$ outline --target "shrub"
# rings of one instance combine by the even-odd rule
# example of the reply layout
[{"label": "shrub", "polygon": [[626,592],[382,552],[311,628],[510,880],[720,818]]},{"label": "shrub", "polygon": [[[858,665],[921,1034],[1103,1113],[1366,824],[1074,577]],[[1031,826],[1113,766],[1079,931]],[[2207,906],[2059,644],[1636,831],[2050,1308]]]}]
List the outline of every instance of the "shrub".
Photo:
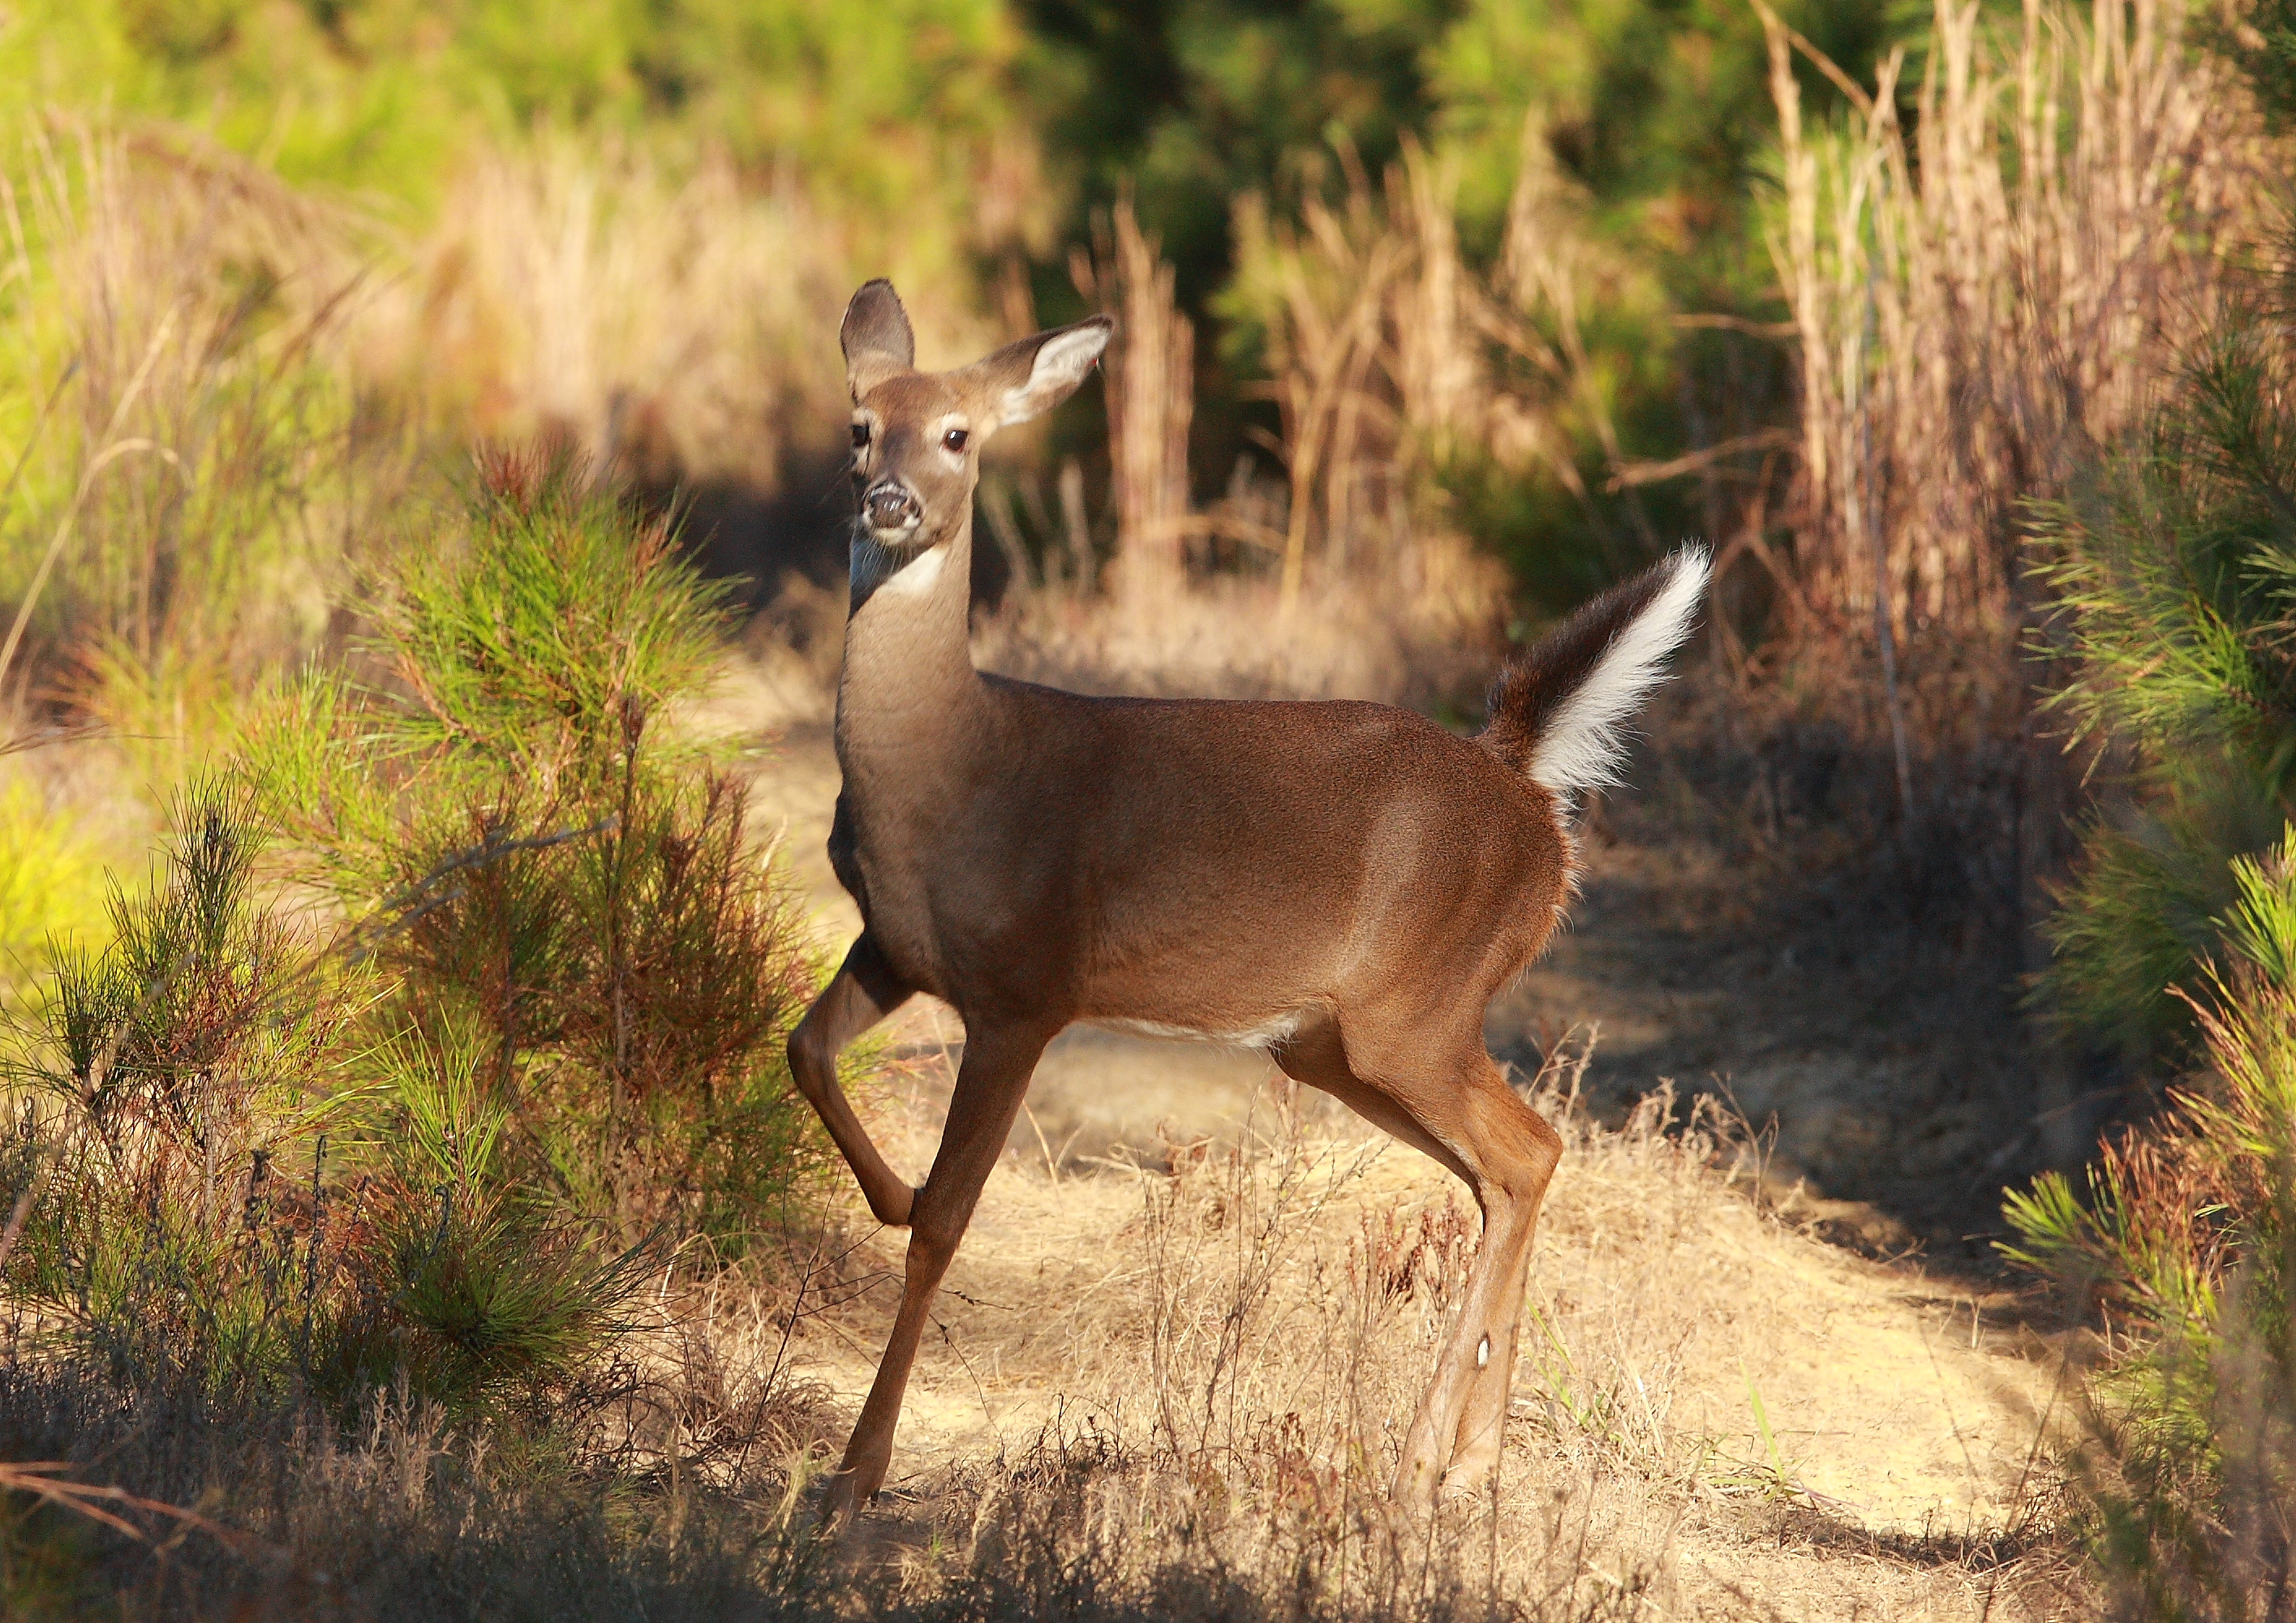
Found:
[{"label": "shrub", "polygon": [[2290,1287],[2296,1283],[2296,824],[2272,854],[2230,864],[2238,899],[2214,924],[2227,961],[2207,970],[2206,992],[2192,998],[2209,1070],[2176,1093],[2160,1117],[2105,1143],[2090,1171],[2086,1208],[2062,1176],[2050,1173],[2008,1201],[2013,1258],[2095,1294],[2123,1325],[2125,1356],[2110,1370],[2077,1471],[2093,1548],[2131,1614],[2148,1617],[2284,1615],[2251,1610],[2257,1597],[2291,1594],[2296,1572],[2296,1337],[2290,1329]]},{"label": "shrub", "polygon": [[619,1331],[640,1254],[602,1250],[594,1234],[520,1190],[495,1151],[501,1124],[472,1091],[478,1060],[467,1047],[406,1038],[372,1045],[382,979],[327,937],[265,905],[254,884],[265,842],[244,791],[209,780],[182,796],[158,872],[142,890],[111,888],[111,943],[98,953],[62,942],[53,949],[50,996],[16,1023],[6,1070],[19,1108],[0,1159],[12,1222],[4,1262],[19,1336],[94,1365],[127,1394],[189,1383],[236,1403],[276,1398],[300,1389],[348,1412],[370,1389],[395,1383],[458,1414],[563,1396]]},{"label": "shrub", "polygon": [[571,1222],[519,1179],[504,1147],[510,1113],[483,1080],[488,1060],[472,1033],[447,1024],[424,1036],[403,1035],[376,1055],[385,1110],[376,1168],[360,1183],[341,1257],[344,1300],[312,1355],[320,1386],[330,1393],[357,1394],[395,1385],[456,1413],[515,1401],[561,1406],[630,1324],[624,1309],[658,1259],[644,1243],[615,1252],[596,1243],[590,1225]]},{"label": "shrub", "polygon": [[382,1386],[460,1414],[556,1419],[581,1410],[668,1239],[698,1234],[738,1249],[807,1159],[782,1045],[817,975],[783,891],[744,838],[741,789],[699,748],[652,720],[699,690],[717,658],[714,598],[673,556],[664,527],[640,528],[570,463],[504,459],[487,467],[459,549],[414,554],[376,584],[369,682],[317,670],[274,696],[237,774],[188,789],[149,884],[110,889],[108,945],[54,944],[43,995],[16,1017],[5,1069],[18,1110],[0,1156],[12,1227],[0,1251],[22,1334],[98,1365],[129,1392],[188,1382],[240,1401],[308,1392],[346,1414]]},{"label": "shrub", "polygon": [[258,844],[242,798],[209,783],[184,793],[159,871],[142,892],[111,885],[111,945],[96,953],[62,942],[52,951],[51,996],[17,1023],[7,1066],[18,1108],[6,1153],[7,1192],[20,1226],[5,1273],[12,1296],[32,1309],[34,1332],[95,1356],[129,1389],[181,1373],[221,1384],[267,1381],[294,1362],[317,1313],[315,1240],[308,1207],[274,1194],[295,1147],[311,1145],[341,1101],[342,1037],[358,1004],[357,980],[323,970],[299,931],[253,906],[248,889]]},{"label": "shrub", "polygon": [[2288,393],[2288,361],[2262,312],[2253,307],[2227,320],[2188,365],[2181,386],[2137,444],[2105,458],[2074,499],[2039,509],[2038,537],[2046,556],[2035,573],[2062,611],[2068,681],[2054,701],[2077,742],[2123,741],[2134,752],[2122,798],[2086,831],[2083,858],[2049,927],[2057,953],[2047,987],[2058,1006],[2133,1048],[2189,1033],[2189,1005],[2171,993],[2219,947],[2215,922],[2235,899],[2232,859],[2267,848],[2296,805],[2296,652],[2284,634],[2286,606],[2296,591],[2296,422]]},{"label": "shrub", "polygon": [[784,1064],[783,1042],[819,978],[787,894],[746,842],[740,785],[660,719],[701,691],[718,658],[718,596],[673,554],[670,532],[592,489],[577,463],[505,457],[483,471],[463,548],[434,556],[409,551],[375,584],[371,681],[316,670],[281,693],[252,731],[248,764],[264,804],[304,854],[299,873],[372,925],[365,948],[387,972],[394,1018],[434,1047],[475,1044],[488,1110],[504,1112],[504,1164],[553,1193],[567,1212],[609,1221],[627,1244],[662,1225],[737,1250],[806,1160],[810,1141]]}]

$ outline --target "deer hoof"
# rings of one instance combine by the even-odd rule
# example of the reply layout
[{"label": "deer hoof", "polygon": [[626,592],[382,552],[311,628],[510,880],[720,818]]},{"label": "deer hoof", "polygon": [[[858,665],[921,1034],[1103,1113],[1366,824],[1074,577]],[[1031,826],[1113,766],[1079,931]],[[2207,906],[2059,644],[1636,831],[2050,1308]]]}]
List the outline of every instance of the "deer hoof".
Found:
[{"label": "deer hoof", "polygon": [[819,1525],[823,1533],[831,1538],[840,1538],[851,1529],[862,1507],[871,1496],[862,1489],[857,1471],[840,1470],[830,1477],[822,1499]]}]

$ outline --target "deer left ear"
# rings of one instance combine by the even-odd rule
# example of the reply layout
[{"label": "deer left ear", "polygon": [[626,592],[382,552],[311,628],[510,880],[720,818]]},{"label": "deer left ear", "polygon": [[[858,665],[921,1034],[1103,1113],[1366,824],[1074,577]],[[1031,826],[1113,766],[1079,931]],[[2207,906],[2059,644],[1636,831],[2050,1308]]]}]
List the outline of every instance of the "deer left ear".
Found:
[{"label": "deer left ear", "polygon": [[914,369],[914,342],[911,324],[890,280],[880,278],[867,283],[853,295],[840,326],[840,345],[848,364],[849,393],[856,405],[880,382]]},{"label": "deer left ear", "polygon": [[1076,390],[1107,347],[1115,328],[1111,317],[1098,315],[1078,324],[1042,332],[1004,347],[965,370],[997,426],[1008,426],[1040,416]]}]

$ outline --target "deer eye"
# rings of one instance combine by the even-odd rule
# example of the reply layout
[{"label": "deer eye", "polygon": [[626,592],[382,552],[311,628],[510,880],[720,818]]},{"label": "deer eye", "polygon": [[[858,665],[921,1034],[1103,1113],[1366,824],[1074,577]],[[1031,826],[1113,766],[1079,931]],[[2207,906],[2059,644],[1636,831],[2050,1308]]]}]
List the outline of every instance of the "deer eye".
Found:
[{"label": "deer eye", "polygon": [[851,444],[856,450],[866,448],[870,442],[871,433],[869,426],[865,422],[856,422],[851,425]]},{"label": "deer eye", "polygon": [[943,440],[944,447],[952,454],[963,454],[969,438],[968,430],[959,428],[952,428],[945,433]]}]

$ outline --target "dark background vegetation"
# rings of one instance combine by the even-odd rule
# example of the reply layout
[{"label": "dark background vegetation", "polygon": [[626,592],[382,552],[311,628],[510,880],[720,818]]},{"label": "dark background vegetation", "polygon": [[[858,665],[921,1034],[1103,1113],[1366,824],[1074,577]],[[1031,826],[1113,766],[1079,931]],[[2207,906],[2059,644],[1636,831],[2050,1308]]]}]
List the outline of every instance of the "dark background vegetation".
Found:
[{"label": "dark background vegetation", "polygon": [[[718,148],[753,174],[791,165],[857,242],[955,231],[952,269],[988,290],[1018,280],[1046,321],[1080,314],[1069,254],[1125,198],[1176,268],[1178,302],[1199,329],[1192,469],[1201,494],[1216,494],[1276,414],[1254,391],[1264,334],[1233,296],[1234,205],[1256,193],[1288,215],[1304,195],[1341,192],[1349,168],[1375,178],[1411,143],[1458,162],[1458,231],[1472,262],[1495,262],[1525,141],[1537,143],[1583,200],[1587,226],[1611,256],[1588,335],[1625,457],[1660,459],[1786,422],[1792,374],[1775,341],[1675,318],[1718,315],[1760,326],[1783,315],[1759,226],[1774,135],[1760,20],[1733,0],[1597,6],[1509,0],[1194,0],[1155,5],[983,1],[878,6],[858,19],[782,0],[595,3],[556,8],[544,27],[523,6],[485,0],[117,0],[20,7],[0,34],[1,105],[79,104],[94,81],[114,108],[184,121],[273,164],[288,181],[338,191],[416,225],[472,143],[555,129],[693,152]],[[1603,447],[1572,424],[1593,505],[1470,459],[1449,471],[1457,522],[1510,563],[1546,613],[1667,539],[1718,527],[1693,480],[1608,493]],[[1895,45],[1919,45],[1925,18],[1882,4],[1798,0],[1783,15],[1821,52],[1857,71]],[[961,179],[985,152],[1018,135],[1033,155],[1002,187],[973,194]],[[1813,118],[1829,119],[1845,103],[1830,78],[1800,59],[1795,68]],[[1090,398],[1060,423],[1058,447],[1090,454],[1102,441]],[[773,520],[786,530],[808,516],[794,506]]]}]

